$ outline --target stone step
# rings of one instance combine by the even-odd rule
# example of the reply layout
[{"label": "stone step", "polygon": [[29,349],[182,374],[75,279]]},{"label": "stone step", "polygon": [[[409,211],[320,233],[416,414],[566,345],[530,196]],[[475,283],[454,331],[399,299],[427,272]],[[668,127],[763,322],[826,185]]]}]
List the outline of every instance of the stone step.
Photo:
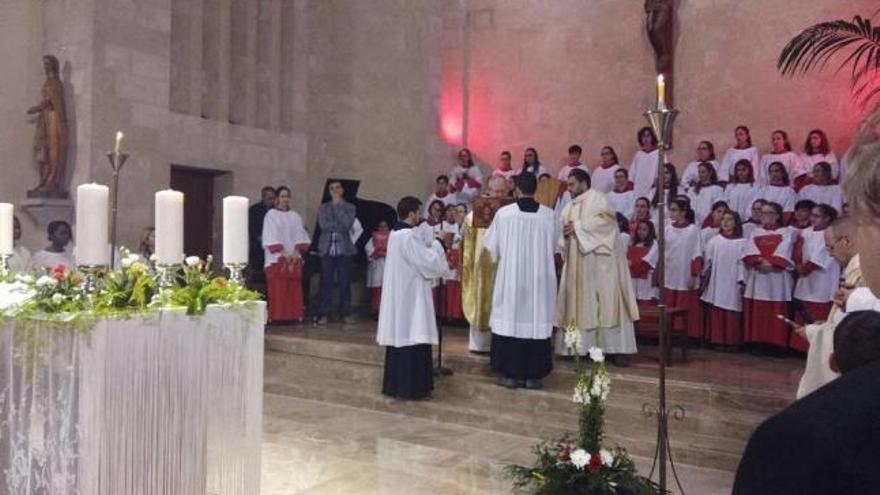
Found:
[{"label": "stone step", "polygon": [[[539,438],[555,438],[577,429],[577,409],[570,399],[570,392],[508,390],[498,386],[488,377],[462,375],[436,381],[435,400],[414,402],[397,401],[380,395],[382,368],[374,363],[273,352],[266,355],[266,392],[416,416],[442,422],[459,424]],[[681,461],[705,467],[730,470],[734,468],[753,424],[734,414],[732,420],[717,419],[690,410],[683,422],[670,421],[670,433],[673,440],[673,454]],[[606,412],[608,437],[640,455],[652,455],[656,431],[655,419],[642,415],[640,399],[616,395],[612,392]]]},{"label": "stone step", "polygon": [[[667,380],[667,398],[669,404],[681,404],[691,408],[715,408],[728,411],[740,411],[756,414],[762,418],[779,411],[788,406],[792,400],[786,395],[739,387],[723,386],[694,382]],[[362,363],[370,363],[381,366],[384,361],[384,351],[381,347],[374,345],[305,338],[269,335],[266,341],[266,350]],[[609,371],[612,378],[614,391],[619,395],[628,395],[645,399],[657,397],[657,379],[652,376],[643,376],[611,367]],[[488,356],[452,354],[444,357],[444,364],[459,374],[491,376]],[[554,371],[545,380],[545,388],[570,391],[575,381],[575,367],[574,362],[558,359],[554,363]]]}]

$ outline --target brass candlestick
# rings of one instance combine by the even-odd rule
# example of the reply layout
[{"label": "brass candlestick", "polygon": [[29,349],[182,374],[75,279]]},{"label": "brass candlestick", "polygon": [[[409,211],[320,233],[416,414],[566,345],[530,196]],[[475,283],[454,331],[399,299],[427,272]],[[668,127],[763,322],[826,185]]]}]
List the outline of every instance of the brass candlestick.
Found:
[{"label": "brass candlestick", "polygon": [[228,263],[224,265],[225,269],[229,271],[229,281],[234,282],[241,286],[245,286],[244,279],[242,273],[247,264],[245,263]]},{"label": "brass candlestick", "polygon": [[[679,112],[673,109],[668,109],[660,99],[656,107],[644,113],[659,142],[658,147],[657,183],[658,197],[658,219],[657,234],[658,260],[656,271],[660,295],[658,306],[660,320],[659,331],[659,354],[658,405],[645,404],[642,409],[648,417],[656,416],[658,423],[657,444],[649,479],[653,476],[655,467],[659,467],[659,485],[664,494],[667,487],[667,463],[672,469],[673,475],[680,491],[684,492],[677,474],[671,452],[668,430],[669,411],[666,402],[666,373],[669,339],[669,324],[664,301],[665,291],[665,256],[666,252],[665,239],[666,203],[665,178],[665,148],[671,137],[672,129]],[[685,412],[681,406],[673,406],[672,417],[678,420],[683,419]]]},{"label": "brass candlestick", "polygon": [[117,222],[118,194],[119,174],[129,155],[124,153],[119,153],[117,150],[106,155],[110,163],[113,173],[113,186],[110,191],[111,216],[110,223],[111,258],[110,265],[111,267],[115,266],[117,246]]}]

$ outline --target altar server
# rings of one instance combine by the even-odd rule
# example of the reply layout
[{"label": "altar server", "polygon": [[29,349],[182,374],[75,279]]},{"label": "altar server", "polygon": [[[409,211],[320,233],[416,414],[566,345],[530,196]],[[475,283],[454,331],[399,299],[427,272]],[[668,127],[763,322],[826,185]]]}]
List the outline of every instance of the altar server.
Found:
[{"label": "altar server", "polygon": [[502,385],[509,388],[524,386],[531,389],[542,388],[542,380],[552,369],[552,349],[551,344],[556,298],[556,280],[554,263],[557,229],[554,211],[534,201],[534,195],[537,189],[537,179],[533,174],[527,172],[519,174],[515,181],[516,203],[499,209],[485,235],[484,246],[497,266],[492,301],[490,323],[492,338],[490,362],[493,370],[500,375]]},{"label": "altar server", "polygon": [[732,180],[735,173],[735,165],[742,160],[748,161],[751,165],[753,170],[757,171],[760,161],[758,150],[752,143],[749,128],[743,125],[736,127],[734,134],[736,145],[725,152],[718,169],[719,180],[723,182]]},{"label": "altar server", "polygon": [[698,226],[703,226],[712,213],[713,205],[724,198],[724,190],[719,184],[717,174],[713,165],[708,162],[703,162],[698,165],[697,176],[695,181],[691,181],[691,186],[687,189],[687,193],[696,216],[696,222]]},{"label": "altar server", "polygon": [[452,181],[453,187],[457,194],[456,201],[470,204],[478,195],[483,183],[483,177],[481,169],[474,162],[470,150],[466,148],[462,148],[458,153],[457,158],[458,163],[453,169],[450,175]]},{"label": "altar server", "polygon": [[778,162],[773,162],[767,168],[768,178],[768,184],[762,188],[759,197],[769,202],[777,203],[782,207],[784,216],[782,220],[784,226],[788,224],[794,212],[798,196],[790,184],[790,176],[782,163]]},{"label": "altar server", "polygon": [[639,220],[627,251],[627,255],[634,292],[639,308],[656,306],[659,295],[659,289],[656,284],[654,273],[659,257],[656,239],[656,231],[653,223],[649,220]]},{"label": "altar server", "polygon": [[440,201],[444,208],[457,203],[457,195],[453,193],[449,181],[449,177],[446,175],[440,175],[435,180],[435,190],[424,204],[428,205],[425,209],[424,214],[425,218],[430,218],[430,209],[435,201]]},{"label": "altar server", "polygon": [[742,257],[747,241],[743,237],[741,220],[737,212],[727,211],[722,216],[720,233],[708,242],[704,249],[705,271],[709,278],[701,299],[709,304],[708,333],[709,342],[714,345],[735,346],[741,344],[743,335],[742,322],[742,303],[741,286],[744,281],[744,269]]},{"label": "altar server", "polygon": [[786,132],[781,130],[775,130],[771,135],[771,143],[772,151],[762,156],[758,172],[758,180],[764,185],[771,184],[770,167],[772,163],[779,163],[783,166],[787,176],[792,183],[799,177],[803,175],[807,172],[799,156],[793,152]]},{"label": "altar server", "polygon": [[[568,150],[567,163],[561,168],[557,174],[558,180],[566,181],[569,173],[575,169],[581,169],[588,173],[588,168],[581,162],[582,152],[582,148],[577,144],[569,146]],[[612,148],[611,153],[614,157],[609,157],[609,161],[615,163],[617,162],[617,158]],[[602,149],[603,163],[605,163],[606,149],[611,149],[607,147]]]},{"label": "altar server", "polygon": [[793,267],[792,254],[795,233],[788,227],[782,225],[782,208],[778,203],[768,202],[762,208],[763,225],[754,229],[742,257],[746,267],[743,316],[744,320],[744,341],[787,346],[789,331],[785,323],[777,318],[777,315],[787,315],[787,303],[791,301],[792,287],[792,278],[788,271]]},{"label": "altar server", "polygon": [[[607,146],[602,148],[601,153],[601,162],[596,166],[591,175],[592,188],[600,192],[606,193],[610,193],[615,186],[616,182],[616,172],[621,169],[617,155],[613,148]],[[567,174],[564,178],[560,177],[561,180],[567,180]]]},{"label": "altar server", "polygon": [[389,235],[383,284],[383,296],[379,314],[377,343],[386,348],[382,394],[404,399],[418,399],[428,397],[433,389],[432,344],[436,344],[438,340],[435,312],[431,288],[433,279],[444,277],[448,274],[448,266],[442,245],[433,237],[428,229],[412,228],[419,224],[421,203],[418,199],[410,196],[402,198],[396,207],[400,220]]},{"label": "altar server", "polygon": [[629,220],[632,216],[634,211],[635,195],[632,182],[628,180],[628,171],[624,168],[618,168],[614,174],[614,185],[612,189],[608,194],[609,199],[617,212],[623,215]]},{"label": "altar server", "polygon": [[705,247],[716,236],[721,232],[721,224],[723,219],[723,215],[730,210],[726,202],[722,201],[718,201],[712,205],[712,211],[709,217],[704,222],[700,232],[701,246]]},{"label": "altar server", "polygon": [[688,218],[692,216],[688,202],[682,198],[674,198],[668,207],[670,222],[666,228],[665,303],[669,307],[688,308],[688,328],[684,328],[684,318],[676,317],[671,320],[672,328],[686,331],[688,336],[694,338],[703,338],[702,320],[699,299],[699,276],[702,272],[702,254],[700,242],[700,229]]},{"label": "altar server", "polygon": [[644,127],[637,132],[637,141],[640,148],[634,155],[629,168],[629,175],[634,184],[635,197],[639,197],[644,196],[651,197],[651,190],[655,183],[657,174],[658,156],[658,141],[653,131],[650,127]]},{"label": "altar server", "polygon": [[296,320],[301,321],[304,316],[302,285],[303,254],[309,249],[310,239],[303,225],[300,215],[290,209],[290,190],[285,185],[276,189],[275,207],[267,212],[264,218],[262,233],[268,296],[268,317],[270,322],[275,322]]},{"label": "altar server", "polygon": [[390,230],[386,221],[382,220],[378,225],[365,246],[365,251],[368,261],[366,285],[370,293],[371,301],[371,310],[373,315],[377,316],[379,311],[381,300],[385,261],[387,254],[387,246]]},{"label": "altar server", "polygon": [[76,267],[75,259],[68,247],[72,239],[72,231],[70,225],[65,221],[57,220],[49,223],[47,229],[49,244],[46,248],[36,251],[31,258],[31,266],[39,270],[51,269],[59,265],[63,266],[70,270],[74,270]]},{"label": "altar server", "polygon": [[841,167],[835,154],[831,149],[829,141],[826,134],[820,129],[814,129],[809,133],[804,146],[804,152],[800,157],[802,162],[810,173],[811,179],[815,179],[814,168],[816,164],[824,162],[829,164],[830,170],[830,177],[833,183],[838,183],[842,182],[843,175],[841,172]]},{"label": "altar server", "polygon": [[760,186],[756,184],[753,171],[753,167],[750,161],[746,159],[742,159],[735,163],[730,181],[725,187],[724,198],[730,209],[738,213],[742,219],[748,219],[751,214],[751,206],[760,193]]},{"label": "altar server", "polygon": [[809,184],[803,187],[798,193],[798,199],[809,199],[813,201],[817,204],[825,204],[831,206],[840,214],[843,204],[843,197],[840,185],[833,183],[831,165],[827,162],[820,162],[812,166],[812,177]]},{"label": "altar server", "polygon": [[[814,208],[812,214],[812,227],[802,231],[799,253],[795,255],[795,269],[798,275],[793,296],[799,310],[796,314],[798,321],[803,321],[807,318],[800,313],[804,311],[811,321],[817,321],[825,318],[831,308],[833,296],[838,286],[840,274],[840,265],[831,255],[825,241],[825,230],[837,217],[837,212],[828,205],[821,204]],[[808,343],[799,336],[792,336],[791,347],[799,350],[806,351]]]},{"label": "altar server", "polygon": [[441,301],[443,305],[440,311],[441,316],[450,320],[461,320],[463,316],[461,301],[460,267],[461,263],[461,225],[466,214],[465,207],[451,206],[447,208],[447,220],[443,222],[441,235],[443,244],[447,249],[447,257],[450,267],[450,272],[448,277],[444,279],[442,288],[443,296]]},{"label": "altar server", "polygon": [[[564,328],[574,325],[579,331],[579,348],[573,351],[580,355],[586,355],[590,347],[601,346],[608,355],[631,354],[637,352],[633,322],[640,318],[627,260],[627,246],[621,235],[613,207],[604,194],[590,189],[590,176],[577,170],[571,173],[568,180],[568,188],[574,198],[562,213],[563,235],[559,242],[564,261],[559,288],[556,317],[556,327]],[[555,339],[556,354],[569,355],[573,352],[566,346],[563,332],[557,332]]]},{"label": "altar server", "polygon": [[697,155],[696,160],[688,164],[681,175],[681,183],[685,193],[690,193],[691,189],[700,183],[699,168],[702,163],[707,163],[711,165],[716,176],[716,182],[725,183],[730,179],[726,176],[722,176],[718,175],[719,164],[716,159],[714,145],[708,141],[701,141],[697,148]]}]

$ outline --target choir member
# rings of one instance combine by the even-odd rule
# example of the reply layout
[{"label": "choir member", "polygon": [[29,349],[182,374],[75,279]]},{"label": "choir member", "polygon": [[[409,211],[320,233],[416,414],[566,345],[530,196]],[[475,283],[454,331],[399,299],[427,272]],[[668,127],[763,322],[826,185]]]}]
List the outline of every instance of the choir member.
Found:
[{"label": "choir member", "polygon": [[650,220],[642,219],[637,222],[636,227],[627,251],[627,255],[634,292],[638,306],[642,308],[656,306],[659,296],[659,292],[654,275],[654,271],[659,258],[656,240],[656,231],[654,225]]},{"label": "choir member", "polygon": [[784,164],[780,162],[773,162],[767,167],[768,180],[768,184],[763,187],[759,193],[759,197],[769,202],[776,203],[783,207],[784,216],[782,220],[786,226],[790,221],[794,212],[797,199],[797,194],[794,189],[790,186],[790,176]]},{"label": "choir member", "polygon": [[827,162],[819,162],[812,166],[812,177],[809,184],[803,187],[798,193],[799,199],[809,199],[813,201],[817,204],[826,204],[834,208],[836,211],[841,212],[843,204],[843,198],[841,186],[833,182],[832,175],[832,166]]},{"label": "choir member", "polygon": [[747,159],[740,159],[734,166],[730,181],[725,188],[724,198],[731,210],[735,211],[739,214],[741,218],[749,218],[752,204],[760,192],[760,186],[755,182],[753,164]]},{"label": "choir member", "polygon": [[445,209],[446,205],[456,204],[457,200],[455,193],[453,193],[449,183],[449,177],[445,175],[439,175],[435,181],[435,190],[425,203],[428,207],[425,210],[424,215],[426,218],[430,216],[429,208],[435,201],[440,201]]},{"label": "choir member", "polygon": [[439,200],[434,200],[429,206],[427,210],[428,212],[425,223],[431,228],[432,233],[436,236],[441,232],[442,226],[445,216],[445,204]]},{"label": "choir member", "polygon": [[699,166],[703,163],[709,163],[715,172],[717,179],[722,185],[728,181],[728,177],[718,175],[719,163],[717,162],[713,144],[708,141],[701,141],[697,148],[697,159],[686,166],[684,171],[681,176],[681,184],[685,192],[689,193],[696,185],[700,183],[699,174]]},{"label": "choir member", "polygon": [[[719,167],[718,174],[721,181],[732,181],[735,173],[735,166],[742,160],[747,160],[751,165],[753,173],[757,170],[760,162],[758,150],[752,143],[749,128],[743,125],[736,127],[734,134],[736,143],[734,147],[728,149],[723,157]],[[743,217],[749,216],[740,212]]]},{"label": "choir member", "polygon": [[616,171],[621,170],[616,152],[611,146],[604,146],[601,151],[601,161],[597,167],[595,167],[591,175],[592,186],[595,190],[608,194],[615,188],[615,177]]},{"label": "choir member", "polygon": [[479,166],[474,163],[470,150],[466,148],[462,148],[458,153],[457,157],[458,163],[453,169],[451,175],[454,191],[458,194],[455,201],[470,204],[479,193],[482,186],[483,178],[482,172]]},{"label": "choir member", "polygon": [[[462,307],[464,315],[469,324],[469,343],[468,347],[471,352],[486,352],[490,350],[491,335],[489,329],[495,268],[494,264],[483,248],[483,240],[487,228],[474,227],[473,210],[465,218],[461,232],[462,241],[461,248],[461,271]],[[500,177],[490,178],[486,197],[503,198],[509,195],[508,181]]]},{"label": "choir member", "polygon": [[415,197],[405,197],[398,202],[397,211],[399,219],[388,239],[383,288],[384,296],[380,307],[377,336],[377,343],[386,348],[382,394],[403,399],[421,399],[429,396],[433,389],[432,345],[439,342],[431,286],[432,280],[445,276],[449,270],[441,242],[433,238],[427,229],[413,228],[420,223],[421,202]]},{"label": "choir member", "polygon": [[745,281],[745,290],[743,296],[744,342],[773,344],[777,346],[788,346],[789,336],[788,326],[776,316],[787,314],[787,303],[791,300],[792,288],[792,279],[788,271],[793,267],[792,256],[795,232],[783,224],[783,213],[781,205],[769,201],[763,206],[762,213],[763,225],[754,229],[751,238],[747,244],[742,258],[746,268]]},{"label": "choir member", "polygon": [[581,162],[582,149],[579,145],[575,144],[568,147],[568,155],[566,164],[558,171],[557,177],[559,180],[566,181],[570,172],[575,169],[581,169],[588,172],[588,168]]},{"label": "choir member", "polygon": [[387,221],[381,220],[365,246],[365,251],[368,261],[366,285],[370,293],[372,315],[378,316],[381,302],[382,286],[388,239],[390,234],[390,229]]},{"label": "choir member", "polygon": [[743,236],[741,217],[735,211],[728,211],[722,215],[720,235],[714,237],[706,245],[704,251],[705,264],[704,273],[708,274],[708,280],[701,299],[709,305],[709,315],[707,319],[709,342],[714,345],[733,346],[741,344],[743,336],[742,321],[742,299],[741,288],[744,281],[744,269],[742,258],[747,241]]},{"label": "choir member", "polygon": [[22,229],[20,221],[18,217],[14,215],[13,220],[13,252],[11,257],[8,261],[8,265],[10,270],[17,273],[24,273],[29,271],[31,267],[31,253],[26,247],[20,244],[22,233]]},{"label": "choir member", "polygon": [[[837,211],[827,205],[821,204],[814,208],[811,217],[812,227],[801,231],[800,235],[803,240],[799,245],[799,253],[795,253],[795,269],[798,275],[794,291],[795,306],[799,309],[795,314],[800,323],[806,320],[810,322],[824,319],[831,308],[833,297],[838,285],[840,274],[840,265],[831,255],[825,241],[825,231],[838,216]],[[791,345],[794,349],[805,351],[808,343],[799,336],[792,337]]]},{"label": "choir member", "polygon": [[770,171],[769,168],[774,163],[779,163],[784,167],[787,177],[792,181],[805,174],[805,170],[799,156],[793,152],[786,132],[782,130],[775,130],[771,135],[771,152],[761,157],[760,166],[758,170],[758,181],[763,185],[767,185],[771,183]]},{"label": "choir member", "polygon": [[67,248],[72,240],[72,231],[70,226],[66,221],[56,220],[49,223],[47,229],[48,239],[50,244],[46,247],[33,253],[31,260],[31,266],[39,270],[50,269],[62,265],[68,269],[72,270],[76,268],[75,258]]},{"label": "choir member", "polygon": [[626,168],[619,167],[614,173],[614,186],[608,194],[608,197],[617,212],[624,215],[628,219],[632,217],[634,209],[635,195],[632,182],[628,181],[628,172]]},{"label": "choir member", "polygon": [[[667,163],[664,168],[664,185],[666,193],[666,197],[662,199],[658,192],[655,182],[650,191],[651,196],[651,215],[655,222],[658,217],[658,209],[661,202],[665,202],[666,208],[668,209],[673,199],[679,196],[679,181],[676,169],[674,165]],[[691,199],[687,198],[689,204]],[[668,216],[666,221],[669,221]]]},{"label": "choir member", "polygon": [[554,211],[534,201],[537,184],[536,176],[528,172],[522,172],[515,181],[516,203],[499,208],[484,238],[484,246],[497,266],[492,302],[490,322],[492,337],[490,362],[493,370],[501,376],[501,385],[510,388],[525,387],[531,389],[542,389],[542,380],[552,369],[552,354],[551,339],[556,301],[556,283],[554,256],[557,237],[557,228]]},{"label": "choir member", "polygon": [[671,320],[671,327],[680,331],[686,331],[689,337],[703,338],[702,322],[698,290],[699,276],[702,272],[702,253],[700,243],[700,228],[692,223],[689,203],[682,198],[674,198],[668,207],[670,224],[666,226],[666,255],[664,303],[668,306],[689,309],[688,328],[684,328],[684,318],[677,317]]},{"label": "choir member", "polygon": [[701,242],[701,246],[707,246],[709,241],[720,233],[721,229],[721,223],[723,219],[723,215],[730,210],[726,202],[722,201],[717,201],[712,206],[711,214],[707,218],[702,227],[700,232]]},{"label": "choir member", "polygon": [[635,235],[637,224],[642,220],[652,221],[651,203],[647,197],[640,197],[634,202],[633,213],[630,219],[630,236]]},{"label": "choir member", "polygon": [[463,319],[462,304],[462,296],[460,276],[461,260],[461,228],[466,215],[466,205],[457,205],[449,208],[453,215],[452,222],[444,223],[444,231],[447,250],[447,257],[450,267],[450,272],[444,282],[443,288],[444,292],[442,316],[450,320],[459,320]]},{"label": "choir member", "polygon": [[[824,320],[796,329],[796,333],[808,341],[809,347],[804,371],[797,390],[797,399],[803,397],[836,378],[840,374],[829,368],[829,358],[833,349],[833,339],[836,326],[846,314],[840,306],[835,303]],[[853,218],[840,217],[824,230],[825,243],[830,253],[844,269],[843,276],[843,286],[848,287],[864,286],[855,235],[857,223]]]},{"label": "choir member", "polygon": [[267,212],[264,218],[262,231],[268,298],[268,320],[273,323],[295,320],[302,321],[304,316],[302,286],[302,255],[309,249],[310,239],[303,225],[300,215],[290,209],[290,189],[282,185],[276,191],[275,207]]},{"label": "choir member", "polygon": [[759,198],[752,203],[751,209],[751,213],[748,220],[743,225],[744,237],[749,240],[753,231],[757,228],[763,226],[763,207],[768,203],[764,200]]},{"label": "choir member", "polygon": [[810,172],[811,178],[815,179],[814,170],[814,166],[819,163],[824,162],[830,165],[830,180],[836,184],[841,182],[842,177],[840,165],[836,156],[830,147],[829,141],[825,133],[820,129],[810,130],[804,146],[804,152],[800,157],[806,168]]},{"label": "choir member", "polygon": [[575,353],[586,356],[589,347],[600,346],[610,355],[615,355],[613,362],[623,364],[616,355],[636,353],[636,345],[633,321],[640,319],[627,260],[627,246],[621,234],[614,210],[606,195],[591,189],[589,174],[577,169],[569,175],[568,188],[573,198],[562,213],[563,235],[559,242],[564,262],[560,279],[556,323],[558,327],[565,328],[574,325],[580,332],[578,349],[568,349],[563,332],[558,332],[555,339],[556,353],[564,355]]},{"label": "choir member", "polygon": [[795,210],[791,219],[790,226],[799,233],[805,229],[810,228],[812,225],[811,218],[813,209],[817,205],[814,201],[807,199],[803,199],[795,202]]},{"label": "choir member", "polygon": [[510,182],[518,172],[517,170],[512,168],[512,156],[510,152],[505,150],[500,153],[497,166],[493,171],[491,175],[492,177],[499,176]]},{"label": "choir member", "polygon": [[655,184],[657,172],[658,158],[658,141],[656,136],[650,127],[642,127],[637,134],[637,142],[640,148],[635,154],[629,167],[629,175],[634,184],[634,189],[636,197],[645,196],[650,197],[651,190]]},{"label": "choir member", "polygon": [[527,172],[533,174],[536,178],[548,173],[546,167],[541,162],[537,151],[534,147],[530,147],[525,150],[523,158],[523,163],[521,169],[517,171],[517,175]]},{"label": "choir member", "polygon": [[697,182],[692,185],[687,193],[696,216],[696,224],[703,225],[711,215],[714,204],[724,199],[724,189],[719,183],[715,168],[710,162],[703,162],[698,165],[698,173]]}]

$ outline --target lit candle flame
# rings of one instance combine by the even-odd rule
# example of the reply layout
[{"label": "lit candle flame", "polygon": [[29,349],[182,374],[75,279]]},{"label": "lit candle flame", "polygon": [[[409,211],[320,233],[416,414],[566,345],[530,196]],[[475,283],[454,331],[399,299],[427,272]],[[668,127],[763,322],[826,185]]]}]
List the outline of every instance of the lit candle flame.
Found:
[{"label": "lit candle flame", "polygon": [[115,142],[114,153],[118,155],[120,153],[121,143],[124,137],[124,135],[122,131],[117,131],[116,134],[115,138]]},{"label": "lit candle flame", "polygon": [[665,80],[663,74],[659,74],[657,77],[657,106],[661,109],[665,108]]}]

